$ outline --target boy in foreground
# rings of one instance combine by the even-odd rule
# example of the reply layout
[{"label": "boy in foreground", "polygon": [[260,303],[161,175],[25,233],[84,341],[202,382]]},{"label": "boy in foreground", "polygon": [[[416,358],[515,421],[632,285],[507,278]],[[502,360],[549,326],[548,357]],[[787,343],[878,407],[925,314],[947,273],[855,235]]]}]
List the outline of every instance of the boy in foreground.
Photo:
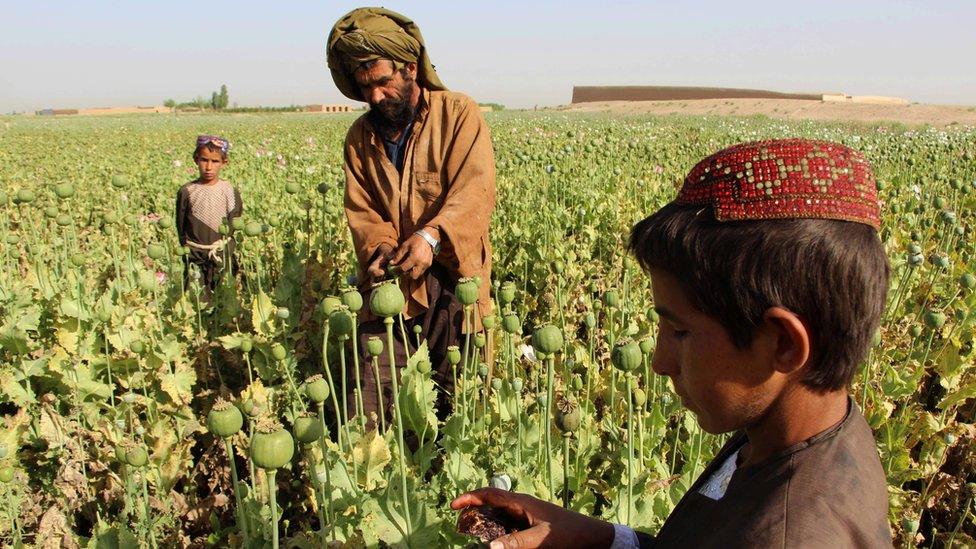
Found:
[{"label": "boy in foreground", "polygon": [[880,215],[874,178],[863,156],[839,144],[794,139],[740,144],[712,155],[693,167],[676,199],[632,229],[629,248],[651,277],[654,302],[661,319],[652,367],[656,373],[670,377],[676,392],[707,433],[735,433],[680,501],[655,537],[564,509],[526,495],[485,488],[459,496],[451,504],[454,509],[489,504],[521,522],[527,529],[493,540],[492,549],[546,547],[890,547],[887,487],[871,430],[847,392],[852,376],[868,351],[886,299],[889,268],[878,234]]}]

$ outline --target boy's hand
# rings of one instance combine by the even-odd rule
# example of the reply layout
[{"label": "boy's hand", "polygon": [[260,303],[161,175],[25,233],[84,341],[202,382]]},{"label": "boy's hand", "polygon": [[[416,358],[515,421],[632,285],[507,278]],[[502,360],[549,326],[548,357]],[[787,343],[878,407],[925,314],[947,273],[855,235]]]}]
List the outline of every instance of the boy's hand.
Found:
[{"label": "boy's hand", "polygon": [[457,510],[470,506],[489,505],[507,514],[512,518],[528,525],[528,529],[500,537],[489,544],[492,549],[528,549],[540,547],[574,548],[597,547],[609,547],[614,541],[614,528],[611,524],[563,508],[527,495],[493,488],[482,488],[462,495],[451,502],[451,508]]},{"label": "boy's hand", "polygon": [[378,245],[374,254],[374,258],[367,269],[367,274],[374,280],[381,280],[385,275],[385,268],[390,259],[393,255],[393,249],[391,245],[383,243]]},{"label": "boy's hand", "polygon": [[390,260],[390,263],[397,266],[406,275],[415,280],[421,278],[431,266],[433,261],[433,252],[430,244],[420,236],[416,235],[411,235],[407,240],[400,245]]}]

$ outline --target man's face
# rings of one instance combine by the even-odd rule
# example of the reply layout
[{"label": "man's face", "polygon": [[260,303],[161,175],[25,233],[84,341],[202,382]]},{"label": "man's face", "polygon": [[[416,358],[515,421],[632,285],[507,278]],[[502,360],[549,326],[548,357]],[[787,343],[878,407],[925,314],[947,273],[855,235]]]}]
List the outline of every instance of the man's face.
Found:
[{"label": "man's face", "polygon": [[772,367],[771,357],[775,350],[774,338],[766,337],[761,332],[766,329],[761,325],[751,345],[745,349],[736,348],[723,327],[718,321],[700,311],[690,302],[676,277],[658,269],[651,269],[651,276],[655,308],[660,316],[659,331],[651,368],[657,373],[670,377],[683,405],[695,414],[702,429],[713,434],[729,432],[750,426],[758,421],[783,389],[784,379]]},{"label": "man's face", "polygon": [[412,103],[415,86],[416,64],[408,63],[405,71],[394,70],[392,61],[386,60],[380,60],[365,68],[361,68],[355,72],[355,78],[362,94],[369,104],[391,123],[401,122],[405,115],[412,112]]}]

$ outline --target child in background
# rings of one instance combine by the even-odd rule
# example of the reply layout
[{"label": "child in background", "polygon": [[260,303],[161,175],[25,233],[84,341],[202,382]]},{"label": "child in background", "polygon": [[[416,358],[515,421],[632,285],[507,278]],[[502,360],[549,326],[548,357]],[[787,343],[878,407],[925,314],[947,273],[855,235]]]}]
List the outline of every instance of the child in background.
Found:
[{"label": "child in background", "polygon": [[[193,158],[199,170],[199,177],[181,187],[177,193],[176,208],[176,226],[181,246],[189,247],[189,252],[184,258],[184,280],[188,283],[191,265],[199,269],[201,286],[207,299],[215,288],[225,267],[229,265],[235,273],[238,268],[234,259],[235,242],[232,235],[231,221],[242,214],[243,208],[240,194],[230,183],[220,178],[220,173],[228,161],[229,142],[222,137],[202,135],[197,138]],[[221,224],[225,225],[222,233]]]},{"label": "child in background", "polygon": [[629,247],[651,279],[655,309],[661,317],[652,364],[655,373],[669,377],[684,406],[694,413],[702,429],[710,433],[734,433],[675,507],[660,530],[652,537],[527,496],[486,487],[457,497],[452,508],[489,505],[522,522],[525,529],[493,540],[491,549],[550,547],[611,547],[617,549],[655,547],[890,547],[887,484],[871,429],[847,389],[868,351],[886,301],[889,267],[879,235],[880,215],[875,178],[861,154],[836,143],[791,139],[740,144],[703,159],[691,170],[675,200],[632,228]]}]

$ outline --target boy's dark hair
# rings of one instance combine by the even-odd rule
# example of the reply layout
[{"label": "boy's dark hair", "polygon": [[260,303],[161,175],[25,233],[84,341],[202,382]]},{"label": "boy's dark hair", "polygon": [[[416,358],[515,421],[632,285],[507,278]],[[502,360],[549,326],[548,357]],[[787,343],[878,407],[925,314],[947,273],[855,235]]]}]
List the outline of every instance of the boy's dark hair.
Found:
[{"label": "boy's dark hair", "polygon": [[878,326],[886,300],[890,266],[875,228],[857,222],[817,219],[782,219],[755,221],[717,221],[709,207],[670,204],[633,226],[628,247],[645,270],[655,268],[670,273],[680,281],[688,298],[697,308],[722,324],[736,348],[748,348],[766,309],[779,305],[798,315],[811,332],[811,355],[803,382],[809,388],[824,392],[847,387],[859,362],[865,357]]},{"label": "boy's dark hair", "polygon": [[226,161],[228,157],[228,153],[224,151],[220,147],[213,143],[208,142],[208,143],[201,145],[197,145],[193,153],[193,159],[196,160],[203,149],[205,149],[211,152],[218,152],[221,154],[221,158]]}]

